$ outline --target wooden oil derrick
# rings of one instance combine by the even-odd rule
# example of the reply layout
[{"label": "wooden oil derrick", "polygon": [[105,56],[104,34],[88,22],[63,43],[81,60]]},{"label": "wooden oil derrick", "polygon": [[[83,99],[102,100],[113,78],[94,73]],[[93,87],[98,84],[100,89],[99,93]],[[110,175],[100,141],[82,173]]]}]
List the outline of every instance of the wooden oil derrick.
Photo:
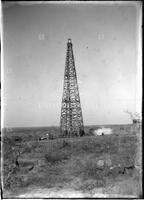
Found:
[{"label": "wooden oil derrick", "polygon": [[66,62],[65,67],[64,80],[64,84],[63,93],[61,110],[60,127],[61,136],[65,137],[69,137],[80,136],[84,135],[84,130],[82,113],[80,101],[80,99],[78,87],[76,72],[74,58],[71,39],[68,39],[67,46]]}]

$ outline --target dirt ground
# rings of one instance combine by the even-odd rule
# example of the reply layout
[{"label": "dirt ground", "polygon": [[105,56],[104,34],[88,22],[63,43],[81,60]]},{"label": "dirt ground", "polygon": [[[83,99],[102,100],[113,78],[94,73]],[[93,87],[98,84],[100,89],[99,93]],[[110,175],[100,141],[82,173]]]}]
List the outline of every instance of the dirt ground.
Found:
[{"label": "dirt ground", "polygon": [[[7,193],[8,196],[16,198],[137,198],[138,196],[137,192],[138,186],[136,182],[134,184],[133,180],[129,179],[117,182],[116,184],[112,183],[108,186],[104,188],[94,188],[93,190],[89,191],[84,191],[73,189],[75,188],[71,186],[74,184],[78,181],[76,177],[70,184],[70,187],[66,186],[63,188],[58,187],[50,188],[28,187],[27,191],[20,192],[22,193],[17,195],[12,193]],[[134,189],[133,193],[131,194],[127,194],[128,190],[127,188],[131,189],[130,190]],[[136,185],[136,190],[135,188]]]}]

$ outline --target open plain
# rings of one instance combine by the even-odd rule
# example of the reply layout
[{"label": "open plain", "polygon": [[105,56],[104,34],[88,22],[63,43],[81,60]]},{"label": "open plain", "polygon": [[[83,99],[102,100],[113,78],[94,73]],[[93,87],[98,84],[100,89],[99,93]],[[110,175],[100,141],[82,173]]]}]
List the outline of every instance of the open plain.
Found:
[{"label": "open plain", "polygon": [[[131,197],[136,198],[141,195],[141,182],[140,167],[137,162],[139,159],[140,154],[138,152],[140,132],[140,129],[134,129],[132,125],[112,125],[110,126],[114,130],[112,135],[93,136],[91,132],[97,126],[89,126],[85,127],[85,131],[86,135],[82,137],[66,138],[59,138],[59,127],[35,128],[26,128],[8,129],[4,130],[2,140],[3,146],[3,196],[6,198],[49,198],[70,197],[68,198],[92,197],[127,198]],[[41,137],[45,138],[46,134],[50,134],[48,139],[40,140]]]}]

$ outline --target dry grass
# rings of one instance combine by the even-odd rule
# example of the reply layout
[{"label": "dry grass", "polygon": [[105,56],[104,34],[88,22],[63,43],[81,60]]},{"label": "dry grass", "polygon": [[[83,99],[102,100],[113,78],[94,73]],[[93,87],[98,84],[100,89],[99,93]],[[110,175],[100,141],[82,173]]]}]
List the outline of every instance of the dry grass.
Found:
[{"label": "dry grass", "polygon": [[[59,138],[52,140],[36,142],[38,141],[25,142],[16,146],[14,141],[10,138],[4,143],[4,176],[7,177],[10,169],[14,165],[16,148],[21,148],[21,154],[19,158],[20,166],[14,170],[7,181],[5,181],[5,189],[9,191],[21,191],[25,188],[36,186],[43,188],[63,187],[68,186],[80,191],[91,191],[97,188],[107,188],[110,183],[114,183],[118,181],[127,180],[131,179],[131,183],[129,184],[127,193],[131,195],[132,186],[136,185],[137,190],[139,194],[138,188],[139,176],[135,174],[136,169],[134,168],[135,164],[136,149],[137,139],[136,135],[126,135],[120,136],[110,135],[108,136],[102,136],[98,137],[92,136],[87,136],[79,138]],[[118,190],[120,194],[126,193],[125,188],[122,186]],[[103,166],[98,166],[98,160],[103,160]],[[76,179],[80,180],[78,184],[73,183]],[[30,165],[35,166],[31,169]]]}]

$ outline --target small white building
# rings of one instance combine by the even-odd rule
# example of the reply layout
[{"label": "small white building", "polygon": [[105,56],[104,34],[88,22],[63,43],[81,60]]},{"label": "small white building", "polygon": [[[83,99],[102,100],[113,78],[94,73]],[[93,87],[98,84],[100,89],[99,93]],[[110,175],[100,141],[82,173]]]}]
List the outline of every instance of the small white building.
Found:
[{"label": "small white building", "polygon": [[113,130],[110,128],[100,128],[98,129],[93,131],[93,134],[96,136],[104,135],[108,135],[113,134]]}]

